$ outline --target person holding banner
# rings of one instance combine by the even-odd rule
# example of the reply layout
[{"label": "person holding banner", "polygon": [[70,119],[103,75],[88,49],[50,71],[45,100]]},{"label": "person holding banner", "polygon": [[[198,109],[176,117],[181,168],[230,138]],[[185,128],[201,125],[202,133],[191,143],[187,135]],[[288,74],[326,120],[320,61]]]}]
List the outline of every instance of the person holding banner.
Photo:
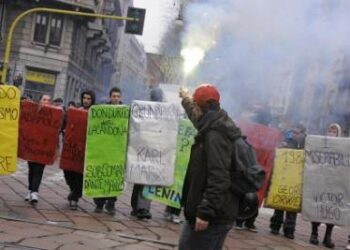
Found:
[{"label": "person holding banner", "polygon": [[[296,223],[297,213],[275,209],[273,215],[270,220],[270,225],[271,233],[277,235],[283,223],[283,229],[285,238],[294,239],[294,234]],[[294,126],[291,135],[286,138],[281,147],[287,148],[294,149],[304,149],[305,145],[306,132],[306,128],[302,124],[298,124]],[[284,219],[284,211],[287,217]]]},{"label": "person holding banner", "polygon": [[[323,244],[325,247],[333,249],[335,245],[331,238],[332,238],[332,233],[334,226],[333,224],[328,224],[327,222],[326,227],[326,231],[324,237]],[[318,235],[318,227],[320,226],[320,222],[311,222],[312,226],[312,232],[310,238],[310,243],[314,245],[318,245],[319,244]],[[327,131],[327,136],[330,136],[337,137],[341,136],[341,129],[340,125],[336,123],[333,123],[328,126]]]},{"label": "person holding banner", "polygon": [[[114,215],[116,213],[115,204],[116,200],[117,202],[117,197],[103,197],[101,198],[95,198],[93,199],[95,204],[96,205],[95,210],[96,213],[100,213],[102,212],[104,207],[110,215]],[[122,104],[121,99],[121,91],[118,87],[114,87],[110,90],[109,95],[110,101],[106,104],[116,105],[120,105]]]},{"label": "person holding banner", "polygon": [[198,132],[191,150],[190,158],[183,188],[182,204],[184,205],[184,213],[186,220],[182,230],[179,242],[179,250],[198,249],[222,249],[227,233],[232,229],[233,223],[237,215],[239,199],[231,190],[231,161],[233,146],[232,141],[242,135],[240,130],[224,110],[220,108],[220,95],[216,87],[210,84],[203,84],[196,88],[192,100],[186,90],[181,89],[179,94],[182,99],[182,105],[191,121]]},{"label": "person holding banner", "polygon": [[[83,173],[67,170],[63,170],[64,174],[64,177],[67,184],[69,186],[70,192],[67,198],[69,202],[69,206],[71,210],[77,210],[78,206],[78,202],[81,197],[82,197],[83,181]],[[95,104],[95,93],[90,90],[86,90],[88,91],[83,91],[81,94],[81,107],[79,108],[83,109],[88,110],[91,106]]]},{"label": "person holding banner", "polygon": [[[45,165],[37,162],[28,161],[29,170],[28,175],[28,181],[29,185],[28,188],[29,192],[28,193],[25,197],[25,201],[29,201],[32,203],[37,203],[39,198],[38,195],[39,189],[44,171]],[[48,94],[43,94],[39,99],[39,104],[42,105],[50,105],[51,103],[51,98]]]},{"label": "person holding banner", "polygon": [[[143,193],[144,185],[134,184],[134,185],[131,198],[131,204],[132,210],[130,214],[130,215],[135,216],[139,219],[150,219],[152,218],[152,214],[150,212],[151,204],[151,200],[145,199],[143,195]],[[163,100],[163,91],[158,87],[153,87],[150,93],[150,101],[158,102],[162,102]]]}]

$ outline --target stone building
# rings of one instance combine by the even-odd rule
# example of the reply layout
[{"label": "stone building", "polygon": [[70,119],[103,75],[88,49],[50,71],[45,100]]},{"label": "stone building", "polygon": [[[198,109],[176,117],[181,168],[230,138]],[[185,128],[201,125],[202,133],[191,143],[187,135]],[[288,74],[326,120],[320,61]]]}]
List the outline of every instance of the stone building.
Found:
[{"label": "stone building", "polygon": [[[104,20],[74,16],[44,13],[42,12],[29,15],[19,22],[14,34],[9,65],[8,83],[21,84],[20,88],[24,95],[30,95],[34,98],[38,98],[41,94],[46,93],[56,97],[62,97],[65,103],[71,100],[78,101],[81,92],[86,89],[91,89],[95,91],[99,99],[103,99],[111,86],[115,84],[116,64],[124,21]],[[117,0],[13,0],[9,1],[0,0],[0,29],[1,33],[0,52],[1,61],[3,56],[5,41],[9,26],[17,15],[30,8],[39,7],[45,7],[95,13],[122,15],[121,1]]]}]

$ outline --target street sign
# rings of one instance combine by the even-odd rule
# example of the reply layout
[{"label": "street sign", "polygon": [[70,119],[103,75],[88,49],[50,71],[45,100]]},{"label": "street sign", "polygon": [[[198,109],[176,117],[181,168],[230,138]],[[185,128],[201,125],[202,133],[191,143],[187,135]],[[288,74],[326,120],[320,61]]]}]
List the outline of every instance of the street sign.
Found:
[{"label": "street sign", "polygon": [[144,22],[146,10],[145,9],[130,7],[128,8],[127,17],[138,19],[135,21],[136,20],[130,21],[126,21],[125,32],[125,33],[132,34],[142,35],[143,31]]}]

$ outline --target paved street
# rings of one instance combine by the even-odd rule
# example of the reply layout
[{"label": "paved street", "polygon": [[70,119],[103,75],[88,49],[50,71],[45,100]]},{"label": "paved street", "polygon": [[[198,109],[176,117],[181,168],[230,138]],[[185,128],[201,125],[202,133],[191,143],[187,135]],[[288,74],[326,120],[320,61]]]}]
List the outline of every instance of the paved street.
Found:
[{"label": "paved street", "polygon": [[[180,230],[180,226],[166,221],[163,216],[164,205],[152,203],[153,220],[140,221],[129,216],[130,208],[129,204],[131,192],[131,186],[127,186],[127,191],[121,196],[117,203],[117,214],[113,217],[106,214],[97,214],[93,212],[94,205],[91,199],[81,199],[78,211],[70,211],[66,198],[68,191],[61,170],[56,166],[47,166],[40,192],[40,199],[38,204],[33,206],[22,199],[26,193],[27,177],[27,165],[21,161],[17,173],[12,176],[1,176],[0,189],[0,249],[72,249],[76,250],[85,249],[176,249]],[[317,249],[308,243],[310,228],[309,223],[303,221],[299,216],[295,240],[289,240],[281,236],[274,236],[269,233],[268,225],[272,210],[262,208],[257,223],[259,233],[232,230],[225,244],[226,249],[277,249],[281,250],[294,249]],[[336,241],[336,249],[344,249],[347,237],[347,228],[335,228],[334,237]],[[326,227],[321,227],[322,236]]]}]

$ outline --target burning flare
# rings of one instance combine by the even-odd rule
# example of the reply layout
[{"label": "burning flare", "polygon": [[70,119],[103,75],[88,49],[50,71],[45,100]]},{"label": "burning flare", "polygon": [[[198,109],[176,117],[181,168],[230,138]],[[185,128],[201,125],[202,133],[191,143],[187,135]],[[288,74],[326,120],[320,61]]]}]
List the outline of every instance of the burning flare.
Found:
[{"label": "burning flare", "polygon": [[201,61],[204,57],[205,53],[204,49],[203,49],[199,47],[185,47],[187,48],[182,49],[181,54],[184,60],[184,71],[185,75],[189,75]]}]

